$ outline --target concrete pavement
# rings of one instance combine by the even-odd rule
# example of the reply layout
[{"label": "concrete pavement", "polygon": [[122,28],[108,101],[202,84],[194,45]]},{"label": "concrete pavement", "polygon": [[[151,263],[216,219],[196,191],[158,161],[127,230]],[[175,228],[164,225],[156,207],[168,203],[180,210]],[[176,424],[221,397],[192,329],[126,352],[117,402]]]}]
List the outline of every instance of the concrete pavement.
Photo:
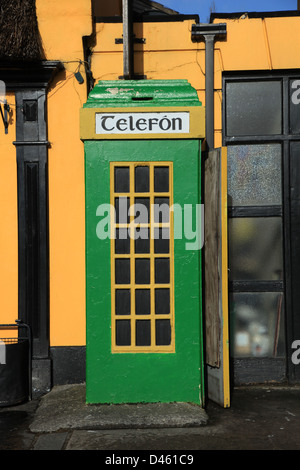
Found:
[{"label": "concrete pavement", "polygon": [[167,404],[163,403],[141,404],[103,405],[89,405],[85,403],[85,385],[69,385],[52,388],[52,391],[42,398],[30,428],[31,432],[38,433],[53,432],[71,429],[83,430],[104,429],[142,429],[149,428],[190,427],[201,426],[207,424],[207,414],[201,407],[186,403],[175,403]]},{"label": "concrete pavement", "polygon": [[0,450],[67,450],[140,451],[231,450],[300,450],[300,387],[274,386],[247,387],[233,389],[231,407],[225,410],[209,401],[205,409],[189,404],[149,404],[127,405],[86,405],[84,400],[85,392],[85,385],[69,385],[54,388],[42,398],[14,407],[0,409]]}]

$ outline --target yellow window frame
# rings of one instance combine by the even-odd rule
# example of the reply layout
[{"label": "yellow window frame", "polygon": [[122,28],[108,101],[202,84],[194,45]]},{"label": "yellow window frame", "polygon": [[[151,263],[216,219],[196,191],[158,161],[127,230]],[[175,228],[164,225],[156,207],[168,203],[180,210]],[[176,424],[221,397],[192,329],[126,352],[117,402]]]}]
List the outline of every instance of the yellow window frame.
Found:
[{"label": "yellow window frame", "polygon": [[[175,353],[174,289],[174,214],[171,209],[173,205],[173,162],[167,161],[160,162],[141,161],[137,162],[110,162],[110,203],[112,208],[111,217],[111,336],[111,345],[112,353]],[[133,208],[135,197],[150,198],[150,223],[134,224],[134,213],[129,214],[129,224],[116,223],[115,218],[114,204],[117,197],[128,197]],[[135,227],[150,227],[150,253],[144,254],[137,254],[134,250],[134,238],[130,236],[130,254],[115,254],[115,235],[116,228],[130,228],[130,234]],[[170,314],[155,314],[155,288],[170,288]],[[135,289],[150,289],[150,315],[136,315],[135,308]],[[136,320],[150,320],[151,328],[151,346],[136,346]],[[130,320],[131,330],[131,346],[116,346],[116,320]],[[150,284],[135,284],[135,258],[150,259]],[[170,258],[170,278],[168,284],[155,284],[155,262],[156,258]],[[169,253],[158,254],[154,252],[154,228],[169,228]],[[171,340],[169,345],[156,345],[155,320],[170,319]],[[130,284],[115,284],[115,260],[122,258],[130,259]],[[169,198],[169,222],[154,222],[154,215],[153,206],[155,197],[164,197]],[[169,167],[169,192],[154,192],[154,167]],[[117,289],[130,289],[130,315],[116,315],[115,294]],[[114,181],[115,167],[129,167],[129,193],[123,193],[115,192]],[[136,166],[149,166],[149,192],[135,192],[134,181]]]}]

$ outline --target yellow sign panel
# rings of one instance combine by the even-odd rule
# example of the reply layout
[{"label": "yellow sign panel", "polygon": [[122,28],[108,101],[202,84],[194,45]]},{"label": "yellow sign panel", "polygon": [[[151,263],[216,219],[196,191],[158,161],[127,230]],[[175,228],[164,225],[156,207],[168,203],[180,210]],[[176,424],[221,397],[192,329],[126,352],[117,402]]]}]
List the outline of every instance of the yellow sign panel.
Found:
[{"label": "yellow sign panel", "polygon": [[84,108],[80,110],[80,137],[82,140],[129,139],[191,139],[195,138],[200,139],[205,137],[205,107],[178,107],[162,108],[158,107],[154,108],[147,107],[129,108]]}]

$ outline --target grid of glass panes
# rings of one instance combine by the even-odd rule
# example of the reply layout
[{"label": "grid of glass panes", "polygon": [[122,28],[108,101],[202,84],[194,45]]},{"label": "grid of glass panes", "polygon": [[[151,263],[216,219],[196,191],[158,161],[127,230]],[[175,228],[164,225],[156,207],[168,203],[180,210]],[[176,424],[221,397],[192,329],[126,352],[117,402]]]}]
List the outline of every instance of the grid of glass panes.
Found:
[{"label": "grid of glass panes", "polygon": [[[282,182],[281,173],[281,145],[276,143],[260,144],[255,143],[243,145],[228,146],[228,206],[242,209],[244,213],[229,219],[229,279],[234,289],[230,297],[230,311],[234,334],[234,343],[232,348],[235,357],[277,357],[282,355],[284,351],[284,333],[283,292],[276,292],[276,285],[283,280],[282,227],[282,217],[275,215],[282,201],[281,186]],[[256,217],[259,209],[261,215]]]},{"label": "grid of glass panes", "polygon": [[174,347],[173,240],[173,227],[171,207],[173,198],[172,189],[172,162],[113,162],[111,166],[111,204],[113,208],[111,220],[111,257],[112,289],[112,352],[174,352]]},{"label": "grid of glass panes", "polygon": [[234,145],[228,145],[228,164],[229,252],[230,309],[232,331],[232,350],[234,357],[276,357],[284,355],[284,313],[283,290],[282,186],[282,144],[270,141],[269,136],[282,134],[282,85],[280,80],[255,81],[251,80],[226,81],[226,129],[225,140],[227,145],[232,143],[230,139],[234,136]]}]

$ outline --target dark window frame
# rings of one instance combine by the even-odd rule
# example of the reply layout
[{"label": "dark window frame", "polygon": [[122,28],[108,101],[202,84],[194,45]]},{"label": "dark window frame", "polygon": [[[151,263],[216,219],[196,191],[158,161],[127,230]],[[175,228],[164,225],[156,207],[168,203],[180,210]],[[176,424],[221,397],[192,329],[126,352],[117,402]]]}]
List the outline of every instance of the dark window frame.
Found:
[{"label": "dark window frame", "polygon": [[[261,80],[257,75],[255,78],[249,77],[251,78],[243,78],[240,76],[236,79],[230,79],[226,80],[226,84],[231,83],[236,83],[251,82],[255,83],[260,82],[281,82],[281,94],[282,92],[281,101],[281,118],[282,116],[281,125],[282,133],[278,134],[267,134],[259,136],[256,136],[252,134],[245,135],[231,136],[226,135],[227,130],[227,126],[226,107],[223,108],[224,113],[223,116],[223,121],[225,125],[225,136],[226,140],[230,140],[234,142],[238,139],[242,141],[246,139],[246,140],[250,139],[252,142],[252,138],[262,137],[266,137],[269,142],[271,136],[275,141],[280,136],[281,136],[285,129],[284,124],[284,115],[283,110],[286,103],[286,96],[284,96],[284,86],[283,82],[280,78],[280,76],[275,76],[267,78],[261,76]],[[226,86],[224,88],[225,93],[224,94],[226,97]]]}]

